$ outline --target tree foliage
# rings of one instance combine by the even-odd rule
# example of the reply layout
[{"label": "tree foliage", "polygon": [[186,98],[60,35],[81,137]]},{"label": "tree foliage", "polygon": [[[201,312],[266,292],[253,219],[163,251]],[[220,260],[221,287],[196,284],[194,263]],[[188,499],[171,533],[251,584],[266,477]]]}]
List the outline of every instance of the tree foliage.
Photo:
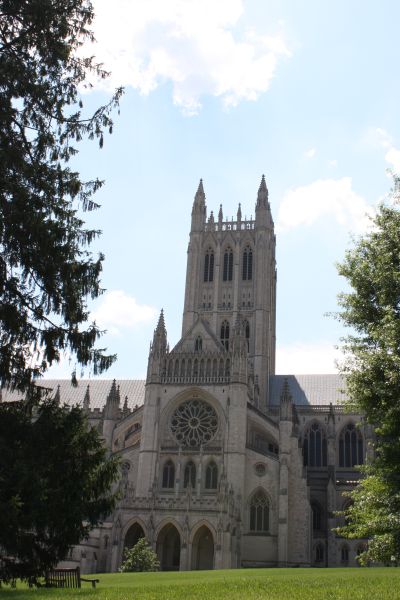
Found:
[{"label": "tree foliage", "polygon": [[95,324],[85,326],[88,317],[87,298],[95,298],[102,292],[99,281],[104,256],[94,258],[87,247],[100,232],[86,228],[78,212],[98,208],[91,197],[102,184],[100,180],[82,181],[78,173],[71,168],[69,160],[77,153],[76,145],[82,138],[97,139],[102,147],[104,130],[112,131],[110,112],[118,102],[122,90],[117,91],[108,104],[100,107],[91,115],[84,115],[81,90],[91,76],[106,77],[106,73],[90,58],[82,58],[78,52],[85,41],[93,40],[89,27],[94,17],[90,0],[0,0],[0,335],[0,383],[21,390],[29,388],[33,379],[43,373],[66,350],[72,351],[80,365],[89,365],[95,373],[103,372],[115,358],[94,347],[100,333]]},{"label": "tree foliage", "polygon": [[400,556],[400,490],[395,491],[391,485],[379,474],[369,473],[367,468],[366,477],[362,479],[357,487],[347,495],[351,496],[352,502],[346,510],[346,525],[336,531],[349,539],[370,538],[367,550],[359,555],[358,559],[361,564],[366,565],[372,561],[386,564],[397,563]]},{"label": "tree foliage", "polygon": [[61,407],[54,401],[44,400],[35,411],[34,419],[28,412],[25,404],[14,402],[0,404],[0,581],[9,582],[18,578],[34,580],[65,557],[71,547],[79,543],[93,527],[114,509],[117,495],[109,491],[119,472],[117,460],[106,457],[106,450],[96,430],[90,427],[84,414],[78,407],[71,408]]},{"label": "tree foliage", "polygon": [[342,294],[339,299],[342,310],[339,317],[354,332],[345,339],[344,349],[345,355],[342,371],[346,377],[348,394],[354,406],[364,414],[368,423],[376,427],[375,458],[365,471],[366,477],[355,491],[350,494],[354,502],[347,512],[350,521],[339,533],[349,537],[371,537],[368,550],[361,560],[380,560],[385,562],[400,559],[400,495],[400,404],[399,399],[400,377],[400,213],[397,202],[400,179],[395,177],[391,202],[381,205],[373,221],[371,230],[355,243],[354,247],[346,253],[345,260],[339,267],[339,273],[346,278],[351,288],[351,292]]},{"label": "tree foliage", "polygon": [[132,548],[126,548],[124,551],[123,561],[119,571],[123,572],[147,572],[158,571],[160,567],[160,564],[157,556],[144,537],[141,537],[138,541]]}]

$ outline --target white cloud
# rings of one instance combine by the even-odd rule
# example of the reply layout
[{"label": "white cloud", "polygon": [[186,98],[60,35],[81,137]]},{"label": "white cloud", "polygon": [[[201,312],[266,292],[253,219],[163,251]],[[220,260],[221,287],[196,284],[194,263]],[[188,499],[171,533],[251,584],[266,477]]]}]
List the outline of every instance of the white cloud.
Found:
[{"label": "white cloud", "polygon": [[278,345],[276,353],[276,373],[281,374],[293,373],[296,374],[322,374],[337,373],[338,371],[335,365],[335,361],[340,360],[343,356],[340,351],[334,347],[331,343],[327,342],[312,343],[306,344],[297,342],[286,345]]},{"label": "white cloud", "polygon": [[301,226],[310,226],[323,217],[333,218],[338,224],[356,233],[363,232],[368,227],[369,221],[367,215],[373,215],[373,210],[363,197],[357,194],[352,188],[352,181],[349,176],[338,180],[330,179],[315,181],[308,185],[288,190],[285,194],[279,208],[277,230],[283,232]]},{"label": "white cloud", "polygon": [[388,163],[395,173],[400,174],[400,149],[398,149],[394,146],[392,137],[390,135],[387,131],[381,128],[376,128],[375,132],[377,134],[380,145],[387,150],[385,155],[385,159]]},{"label": "white cloud", "polygon": [[314,148],[312,148],[305,152],[305,158],[306,158],[310,159],[314,157],[316,153],[316,149]]},{"label": "white cloud", "polygon": [[112,74],[110,79],[96,84],[111,87],[120,85],[131,86],[146,95],[164,82],[171,82],[173,89],[173,102],[189,114],[195,114],[201,108],[201,96],[208,95],[220,97],[225,106],[234,106],[243,100],[255,100],[267,90],[276,70],[278,59],[282,56],[290,57],[290,53],[281,33],[271,36],[258,34],[254,31],[248,30],[240,34],[234,31],[244,11],[243,0],[147,0],[94,0],[95,18],[93,28],[97,43],[84,50],[96,56]]},{"label": "white cloud", "polygon": [[148,322],[156,318],[158,311],[154,307],[138,304],[134,297],[127,295],[123,290],[112,290],[105,293],[96,309],[90,313],[90,320],[95,320],[97,325],[101,328],[107,329],[108,333],[115,335],[120,334],[122,330],[135,327],[137,324]]},{"label": "white cloud", "polygon": [[331,161],[330,159],[328,163],[330,165],[328,166],[335,167],[337,166],[337,160],[335,159],[332,159]]}]

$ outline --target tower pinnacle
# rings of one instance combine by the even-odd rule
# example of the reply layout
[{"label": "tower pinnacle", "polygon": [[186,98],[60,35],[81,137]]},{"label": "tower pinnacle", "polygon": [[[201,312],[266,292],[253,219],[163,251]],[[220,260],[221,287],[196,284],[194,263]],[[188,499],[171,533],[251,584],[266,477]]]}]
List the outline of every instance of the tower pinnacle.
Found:
[{"label": "tower pinnacle", "polygon": [[258,191],[256,208],[262,208],[260,207],[268,208],[268,191],[265,179],[265,175],[263,173],[262,177]]},{"label": "tower pinnacle", "polygon": [[204,228],[206,217],[206,209],[204,188],[202,179],[201,178],[195,195],[192,210],[192,231],[202,231]]}]

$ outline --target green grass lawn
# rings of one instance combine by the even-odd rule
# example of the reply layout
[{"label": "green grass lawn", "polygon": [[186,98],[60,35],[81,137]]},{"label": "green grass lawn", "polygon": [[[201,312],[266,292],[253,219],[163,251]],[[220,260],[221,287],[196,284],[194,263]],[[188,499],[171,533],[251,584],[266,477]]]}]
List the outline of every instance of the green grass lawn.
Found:
[{"label": "green grass lawn", "polygon": [[400,599],[400,569],[395,568],[317,569],[257,569],[185,572],[173,573],[103,574],[95,575],[100,579],[100,583],[94,591],[89,584],[84,584],[82,590],[28,589],[20,583],[15,590],[4,587],[0,590],[0,597],[6,600],[57,600],[73,598],[108,600],[268,600],[383,600]]}]

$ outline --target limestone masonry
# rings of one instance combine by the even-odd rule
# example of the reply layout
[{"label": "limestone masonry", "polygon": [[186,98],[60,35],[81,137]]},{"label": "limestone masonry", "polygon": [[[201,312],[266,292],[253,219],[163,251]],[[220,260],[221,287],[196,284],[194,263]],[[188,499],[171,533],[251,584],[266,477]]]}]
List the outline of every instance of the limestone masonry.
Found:
[{"label": "limestone masonry", "polygon": [[334,512],[342,510],[346,501],[343,492],[352,488],[360,476],[354,466],[364,462],[374,435],[361,416],[344,411],[344,382],[336,375],[275,375],[275,325],[276,291],[275,234],[264,176],[258,190],[254,220],[243,220],[240,204],[235,220],[224,220],[222,205],[216,215],[207,212],[202,181],[194,198],[188,253],[182,335],[175,347],[169,348],[163,312],[159,318],[150,349],[146,381],[81,381],[75,390],[67,381],[43,381],[64,402],[81,404],[111,452],[121,457],[120,501],[117,510],[78,547],[74,548],[65,566],[81,566],[82,572],[116,571],[121,563],[123,550],[144,535],[159,555],[162,570],[216,569],[249,566],[353,566],[366,540],[347,541],[331,531],[342,520]]}]

